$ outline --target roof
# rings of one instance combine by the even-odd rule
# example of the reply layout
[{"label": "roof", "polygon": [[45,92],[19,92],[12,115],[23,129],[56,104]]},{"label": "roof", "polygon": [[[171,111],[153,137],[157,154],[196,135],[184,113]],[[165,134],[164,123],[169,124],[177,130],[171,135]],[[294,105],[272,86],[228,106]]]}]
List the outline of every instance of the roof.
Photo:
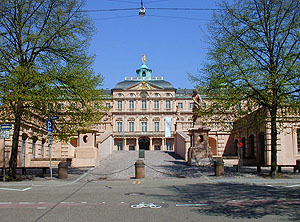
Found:
[{"label": "roof", "polygon": [[[144,81],[147,82],[153,85],[163,89],[175,89],[173,85],[169,82],[164,80],[148,80]],[[125,81],[120,82],[116,84],[116,86],[111,90],[123,90],[133,86],[137,84],[142,81],[125,80]]]}]

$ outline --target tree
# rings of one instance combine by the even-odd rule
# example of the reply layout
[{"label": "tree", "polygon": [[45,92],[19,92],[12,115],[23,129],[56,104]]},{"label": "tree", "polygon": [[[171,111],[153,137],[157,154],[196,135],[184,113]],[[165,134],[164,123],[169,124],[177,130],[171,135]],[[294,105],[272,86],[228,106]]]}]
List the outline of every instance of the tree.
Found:
[{"label": "tree", "polygon": [[[235,116],[248,114],[260,108],[267,110],[271,125],[271,175],[275,177],[277,166],[277,141],[278,119],[278,111],[287,105],[297,110],[300,102],[299,94],[300,90],[300,52],[299,48],[300,38],[300,1],[296,0],[285,1],[283,0],[236,0],[231,4],[226,2],[221,5],[221,10],[215,13],[213,20],[209,27],[211,35],[211,48],[209,52],[209,62],[204,66],[201,78],[196,77],[199,82],[199,90],[209,96],[214,103],[218,104],[218,108],[214,107],[214,112],[225,113],[225,109],[231,111]],[[240,105],[241,109],[236,109],[236,105]]]},{"label": "tree", "polygon": [[9,162],[9,177],[16,178],[16,172],[18,145],[21,127],[27,124],[34,124],[34,121],[39,120],[40,131],[44,132],[46,118],[57,115],[59,119],[55,131],[60,138],[67,138],[79,129],[83,129],[95,120],[100,120],[102,113],[94,109],[94,103],[99,103],[101,96],[97,88],[102,82],[101,75],[93,73],[92,68],[93,57],[87,54],[88,43],[94,30],[88,16],[81,11],[84,2],[80,0],[0,0],[0,94],[2,103],[1,110],[2,120],[14,122],[11,156]]}]

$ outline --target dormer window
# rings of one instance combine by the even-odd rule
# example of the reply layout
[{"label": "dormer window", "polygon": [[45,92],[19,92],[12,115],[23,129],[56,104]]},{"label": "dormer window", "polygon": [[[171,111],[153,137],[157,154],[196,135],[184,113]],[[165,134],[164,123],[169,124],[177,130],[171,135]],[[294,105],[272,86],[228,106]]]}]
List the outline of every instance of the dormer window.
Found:
[{"label": "dormer window", "polygon": [[142,73],[142,77],[146,77],[146,72],[144,70]]}]

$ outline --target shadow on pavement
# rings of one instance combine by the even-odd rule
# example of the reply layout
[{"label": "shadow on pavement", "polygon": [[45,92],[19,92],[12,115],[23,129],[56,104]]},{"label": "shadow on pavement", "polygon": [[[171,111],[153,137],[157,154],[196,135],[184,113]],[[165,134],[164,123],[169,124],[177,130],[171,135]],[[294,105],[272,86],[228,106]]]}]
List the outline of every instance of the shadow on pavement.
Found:
[{"label": "shadow on pavement", "polygon": [[201,204],[201,206],[196,208],[195,207],[189,208],[192,211],[204,215],[226,217],[236,219],[258,219],[268,215],[287,217],[287,221],[299,221],[300,199],[300,188],[286,188],[280,189],[264,186],[229,183],[220,183],[218,184],[192,184],[177,186],[168,186],[161,188],[167,191],[173,190],[176,194],[172,195],[149,195],[162,200],[174,202],[174,203]]}]

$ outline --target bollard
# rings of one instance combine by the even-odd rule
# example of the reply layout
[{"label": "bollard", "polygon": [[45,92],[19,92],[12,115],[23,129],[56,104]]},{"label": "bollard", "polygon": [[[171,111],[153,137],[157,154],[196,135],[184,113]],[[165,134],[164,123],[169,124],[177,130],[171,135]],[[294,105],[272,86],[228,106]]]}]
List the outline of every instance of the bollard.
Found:
[{"label": "bollard", "polygon": [[144,161],[140,160],[137,160],[135,163],[135,178],[137,179],[141,179],[145,177],[145,166]]},{"label": "bollard", "polygon": [[215,175],[216,176],[223,176],[224,174],[224,163],[222,159],[223,158],[218,158],[214,161]]},{"label": "bollard", "polygon": [[60,179],[64,179],[68,178],[68,163],[66,162],[59,162],[58,167],[58,178]]}]

